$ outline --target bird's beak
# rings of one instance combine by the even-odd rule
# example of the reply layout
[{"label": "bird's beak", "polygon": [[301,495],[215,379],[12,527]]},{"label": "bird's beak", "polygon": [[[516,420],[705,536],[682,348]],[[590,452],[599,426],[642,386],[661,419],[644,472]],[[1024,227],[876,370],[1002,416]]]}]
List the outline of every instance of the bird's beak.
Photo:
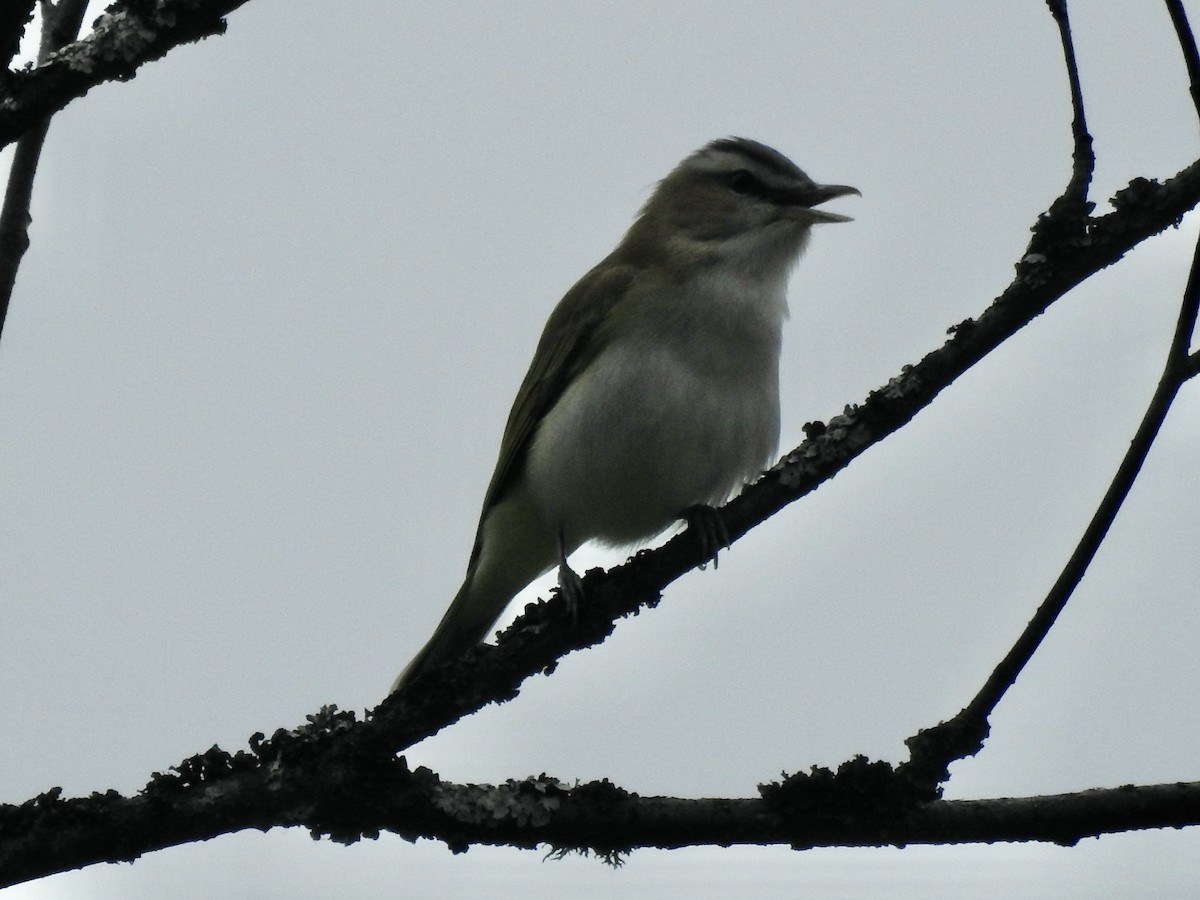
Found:
[{"label": "bird's beak", "polygon": [[844,185],[814,185],[796,193],[792,200],[794,204],[802,209],[804,217],[813,222],[845,222],[854,221],[851,217],[828,211],[815,209],[814,207],[829,200],[853,194],[861,197],[861,192],[856,188]]}]

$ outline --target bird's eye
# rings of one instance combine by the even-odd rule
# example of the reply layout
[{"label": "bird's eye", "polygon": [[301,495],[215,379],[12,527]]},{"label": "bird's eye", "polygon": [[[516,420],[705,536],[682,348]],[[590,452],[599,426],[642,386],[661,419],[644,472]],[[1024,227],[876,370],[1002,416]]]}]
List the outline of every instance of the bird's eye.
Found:
[{"label": "bird's eye", "polygon": [[746,170],[737,170],[728,176],[727,181],[729,188],[736,193],[744,195],[761,195],[764,191],[764,186],[756,177]]}]

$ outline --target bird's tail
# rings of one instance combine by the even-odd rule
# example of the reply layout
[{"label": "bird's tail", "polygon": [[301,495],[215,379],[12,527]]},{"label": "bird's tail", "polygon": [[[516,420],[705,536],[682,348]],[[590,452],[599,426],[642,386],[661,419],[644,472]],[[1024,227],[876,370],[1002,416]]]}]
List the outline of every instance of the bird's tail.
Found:
[{"label": "bird's tail", "polygon": [[[487,508],[482,520],[464,582],[432,636],[393,684],[392,692],[408,685],[420,674],[435,666],[457,657],[484,640],[513,597],[525,586],[555,565],[563,551],[524,488],[509,492],[502,501]],[[577,541],[564,550],[569,553],[578,545]]]},{"label": "bird's tail", "polygon": [[476,588],[473,567],[431,637],[400,674],[391,687],[391,694],[412,682],[417,676],[431,668],[458,657],[470,648],[483,641],[507,604],[510,596],[493,596],[494,591],[481,591]]}]

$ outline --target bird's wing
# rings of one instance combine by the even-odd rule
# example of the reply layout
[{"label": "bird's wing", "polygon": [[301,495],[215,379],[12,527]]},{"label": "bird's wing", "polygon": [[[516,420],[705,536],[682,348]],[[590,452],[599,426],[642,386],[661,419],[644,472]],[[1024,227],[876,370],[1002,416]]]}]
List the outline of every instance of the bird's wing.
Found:
[{"label": "bird's wing", "polygon": [[[570,289],[554,309],[543,331],[530,367],[518,391],[506,424],[497,464],[484,499],[481,526],[489,508],[499,501],[521,473],[528,448],[540,422],[574,380],[592,361],[608,341],[611,329],[603,327],[612,308],[627,292],[634,277],[634,269],[627,265],[616,265],[606,262],[595,267]],[[480,551],[478,535],[471,559]]]}]

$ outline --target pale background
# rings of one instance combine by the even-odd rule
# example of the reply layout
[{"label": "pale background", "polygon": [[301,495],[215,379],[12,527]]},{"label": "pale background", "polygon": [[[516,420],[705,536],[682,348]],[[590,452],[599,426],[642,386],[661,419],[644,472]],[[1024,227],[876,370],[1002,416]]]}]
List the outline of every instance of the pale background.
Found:
[{"label": "pale background", "polygon": [[[733,133],[775,145],[818,179],[855,184],[864,195],[833,204],[856,222],[818,230],[794,281],[783,374],[784,448],[942,342],[947,326],[980,312],[1008,281],[1032,223],[1069,176],[1069,104],[1057,35],[1044,3],[403,3],[251,2],[231,16],[229,35],[176,51],[128,83],[102,86],[55,118],[36,186],[32,238],[0,349],[0,801],[19,802],[45,789],[136,791],[150,775],[214,744],[236,750],[255,731],[296,725],[319,706],[372,707],[434,625],[459,582],[509,404],[552,303],[615,243],[656,180],[697,145]],[[1191,217],[1055,307],[896,436],[723,555],[720,569],[685,576],[657,610],[622,623],[612,640],[407,754],[452,780],[491,781],[546,772],[567,781],[605,777],[642,794],[753,796],[757,782],[860,754],[901,761],[904,737],[957,711],[1028,619],[1088,520],[1155,384],[1197,230]],[[792,852],[784,848],[637,852],[616,872],[591,859],[544,863],[540,853],[475,848],[464,856],[387,836],[343,849],[296,831],[240,834],[12,889],[11,898],[506,897],[1187,897],[1200,879],[1200,829],[1108,837],[1068,849],[1038,845]],[[955,767],[950,796],[1002,796],[1199,778],[1197,547],[1200,542],[1200,387],[1189,385],[1102,553],[1046,646],[999,709],[984,753]],[[1162,4],[1079,0],[1071,5],[1099,164],[1094,197],[1102,201],[1135,175],[1168,177],[1200,154],[1182,63]]]}]

